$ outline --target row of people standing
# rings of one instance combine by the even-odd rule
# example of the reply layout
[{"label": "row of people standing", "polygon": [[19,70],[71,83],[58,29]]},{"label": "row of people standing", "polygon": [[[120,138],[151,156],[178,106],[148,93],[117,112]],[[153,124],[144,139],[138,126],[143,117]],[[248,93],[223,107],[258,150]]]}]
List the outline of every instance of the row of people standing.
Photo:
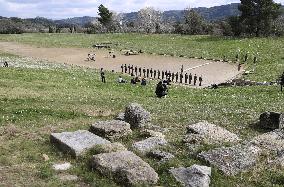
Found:
[{"label": "row of people standing", "polygon": [[187,73],[183,74],[183,67],[180,74],[178,71],[177,73],[165,70],[167,71],[161,70],[163,71],[152,69],[154,68],[143,68],[131,65],[123,64],[121,66],[121,72],[124,73],[128,74],[132,76],[142,76],[147,78],[162,79],[162,80],[166,79],[170,82],[182,83],[187,84],[192,84],[196,86],[198,81],[200,87],[202,84],[203,80],[202,76],[192,75],[191,73],[189,74]]}]

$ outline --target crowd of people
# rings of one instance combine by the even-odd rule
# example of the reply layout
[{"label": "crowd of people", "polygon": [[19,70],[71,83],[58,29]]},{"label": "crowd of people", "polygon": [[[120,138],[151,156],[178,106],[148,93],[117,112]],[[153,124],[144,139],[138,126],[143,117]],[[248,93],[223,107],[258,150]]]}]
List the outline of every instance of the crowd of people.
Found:
[{"label": "crowd of people", "polygon": [[202,76],[197,76],[196,74],[192,75],[190,72],[189,74],[187,73],[183,74],[183,65],[180,72],[175,72],[167,71],[161,70],[163,71],[152,69],[154,68],[143,68],[131,65],[123,64],[121,66],[121,72],[124,73],[128,74],[132,76],[157,79],[167,80],[168,82],[172,82],[184,84],[189,84],[189,85],[193,84],[195,86],[202,86],[203,78]]}]

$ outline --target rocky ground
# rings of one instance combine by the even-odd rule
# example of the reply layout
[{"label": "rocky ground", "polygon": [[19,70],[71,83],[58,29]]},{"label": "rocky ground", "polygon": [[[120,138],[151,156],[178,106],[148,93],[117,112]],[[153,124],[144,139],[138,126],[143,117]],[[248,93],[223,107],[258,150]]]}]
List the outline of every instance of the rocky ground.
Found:
[{"label": "rocky ground", "polygon": [[[89,131],[83,130],[72,132],[52,133],[49,140],[61,151],[68,153],[75,157],[80,157],[96,147],[96,152],[90,160],[90,167],[105,176],[113,177],[117,184],[124,186],[149,185],[155,185],[159,179],[158,175],[152,167],[138,155],[144,155],[150,158],[155,158],[160,163],[167,162],[176,156],[173,154],[159,150],[164,146],[169,145],[163,133],[149,129],[151,126],[151,114],[140,105],[135,102],[126,107],[125,112],[118,115],[117,120],[107,121],[100,121],[91,125]],[[221,171],[224,175],[233,176],[251,169],[261,162],[261,155],[266,154],[270,160],[270,164],[278,165],[283,167],[284,143],[284,131],[280,129],[275,130],[256,137],[249,141],[242,141],[236,134],[232,133],[225,129],[213,124],[204,121],[187,126],[187,133],[184,138],[184,143],[191,147],[197,147],[208,145],[213,145],[216,147],[209,150],[198,153],[191,149],[188,149],[207,165],[193,165],[190,167],[185,167],[173,168],[169,170],[172,175],[182,186],[193,187],[203,187],[210,186],[211,171],[211,167],[214,167]],[[115,141],[132,133],[132,130],[138,129],[145,139],[133,143],[129,150],[122,144]],[[261,114],[260,123],[270,124],[272,128],[275,127],[275,122],[274,115],[269,115],[264,119]],[[54,170],[66,170],[71,167],[69,163],[54,165]],[[76,176],[61,176],[62,180],[76,180]],[[284,119],[280,118],[277,122],[282,124]]]}]

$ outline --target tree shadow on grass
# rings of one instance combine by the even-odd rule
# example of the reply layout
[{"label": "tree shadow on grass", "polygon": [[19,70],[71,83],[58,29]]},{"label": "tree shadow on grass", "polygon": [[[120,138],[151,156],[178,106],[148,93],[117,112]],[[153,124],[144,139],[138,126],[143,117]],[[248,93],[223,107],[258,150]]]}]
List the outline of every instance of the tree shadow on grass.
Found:
[{"label": "tree shadow on grass", "polygon": [[249,128],[260,133],[266,133],[271,131],[271,129],[263,128],[260,126],[260,122],[258,121],[256,122],[252,122],[254,123],[249,124]]}]

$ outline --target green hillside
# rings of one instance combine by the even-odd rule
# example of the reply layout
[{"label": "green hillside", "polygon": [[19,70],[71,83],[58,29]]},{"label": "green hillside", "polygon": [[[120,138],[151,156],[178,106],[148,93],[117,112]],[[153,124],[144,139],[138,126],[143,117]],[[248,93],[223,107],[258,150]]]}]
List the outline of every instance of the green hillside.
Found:
[{"label": "green hillside", "polygon": [[[63,154],[50,144],[49,139],[50,133],[55,132],[82,130],[88,130],[90,125],[96,121],[112,119],[130,103],[136,102],[140,104],[152,114],[152,123],[168,130],[165,134],[169,144],[164,150],[176,155],[175,159],[162,164],[145,156],[140,156],[156,170],[160,177],[157,186],[180,186],[168,172],[171,167],[190,166],[195,163],[207,165],[192,154],[182,140],[186,132],[186,125],[205,120],[225,128],[238,135],[245,141],[265,132],[259,128],[256,123],[261,113],[265,111],[274,111],[283,112],[284,94],[280,92],[278,86],[232,87],[217,89],[192,89],[175,85],[170,87],[169,96],[164,99],[158,99],[154,94],[156,82],[152,81],[145,88],[139,85],[121,84],[115,83],[119,74],[106,72],[107,84],[101,84],[99,74],[96,70],[52,64],[36,60],[24,58],[4,53],[0,51],[0,59],[19,65],[18,67],[0,68],[0,186],[87,186],[117,186],[111,178],[102,176],[97,172],[93,171],[87,166],[92,154],[88,154],[84,157],[77,160]],[[202,36],[152,35],[125,34],[109,35],[68,35],[26,34],[24,35],[0,35],[0,41],[12,41],[47,47],[88,47],[97,42],[108,41],[120,43],[115,49],[130,48],[141,49],[149,53],[163,53],[179,55],[202,55],[213,58],[221,57],[225,54],[233,59],[238,46],[242,51],[258,49],[260,58],[256,73],[247,78],[258,80],[274,80],[283,69],[283,58],[284,38],[237,39]],[[260,161],[253,169],[229,178],[213,167],[212,169],[211,186],[284,186],[284,170],[264,163],[267,155],[261,155]],[[80,180],[73,182],[63,182],[58,179],[59,173],[52,170],[52,164],[65,161],[72,162],[73,168],[65,173],[78,176]],[[133,142],[141,139],[141,133],[136,129],[132,135],[118,140],[130,149]],[[198,152],[212,148],[212,146],[204,146]],[[47,154],[50,160],[44,161],[43,154]]]}]

